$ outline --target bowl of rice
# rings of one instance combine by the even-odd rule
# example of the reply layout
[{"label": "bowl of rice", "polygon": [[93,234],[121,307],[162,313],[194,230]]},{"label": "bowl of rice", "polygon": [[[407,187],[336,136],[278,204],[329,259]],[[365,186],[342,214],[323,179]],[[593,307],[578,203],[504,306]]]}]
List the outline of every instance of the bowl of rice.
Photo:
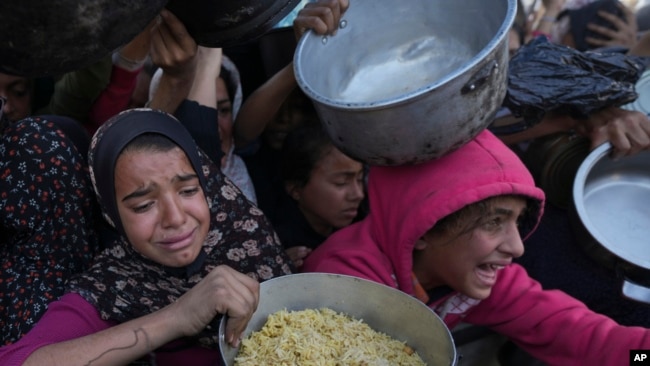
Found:
[{"label": "bowl of rice", "polygon": [[259,305],[244,333],[239,347],[232,347],[224,341],[226,317],[222,319],[220,326],[220,346],[223,362],[225,366],[306,365],[423,365],[436,366],[457,364],[457,355],[451,332],[437,314],[420,301],[400,291],[384,285],[352,276],[320,273],[303,273],[278,277],[261,283]]}]

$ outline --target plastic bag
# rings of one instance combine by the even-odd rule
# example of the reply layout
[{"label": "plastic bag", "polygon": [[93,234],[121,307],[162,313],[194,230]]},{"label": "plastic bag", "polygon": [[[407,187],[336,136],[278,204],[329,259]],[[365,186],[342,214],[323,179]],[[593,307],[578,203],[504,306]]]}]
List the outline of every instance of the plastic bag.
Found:
[{"label": "plastic bag", "polygon": [[509,62],[507,92],[503,103],[516,117],[523,117],[529,126],[538,123],[546,113],[551,111],[570,115],[575,118],[585,118],[590,114],[608,106],[620,106],[634,101],[638,96],[635,90],[635,85],[645,69],[645,58],[617,53],[580,52],[574,49],[548,41],[546,37],[541,36],[534,39],[519,49]]}]

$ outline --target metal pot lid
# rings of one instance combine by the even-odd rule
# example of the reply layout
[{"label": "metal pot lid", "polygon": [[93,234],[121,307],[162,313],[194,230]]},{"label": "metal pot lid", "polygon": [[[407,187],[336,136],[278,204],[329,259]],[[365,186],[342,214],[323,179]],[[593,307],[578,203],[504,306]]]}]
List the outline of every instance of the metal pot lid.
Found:
[{"label": "metal pot lid", "polygon": [[642,75],[635,85],[635,89],[638,95],[638,97],[635,101],[622,106],[622,108],[641,112],[647,115],[650,115],[650,70],[646,70]]},{"label": "metal pot lid", "polygon": [[624,261],[645,269],[650,269],[650,250],[648,250],[648,238],[650,238],[650,171],[650,151],[641,152],[635,155],[613,160],[609,156],[612,147],[610,143],[605,143],[592,151],[580,166],[574,182],[573,191],[575,207],[579,218],[589,233],[606,249]]}]

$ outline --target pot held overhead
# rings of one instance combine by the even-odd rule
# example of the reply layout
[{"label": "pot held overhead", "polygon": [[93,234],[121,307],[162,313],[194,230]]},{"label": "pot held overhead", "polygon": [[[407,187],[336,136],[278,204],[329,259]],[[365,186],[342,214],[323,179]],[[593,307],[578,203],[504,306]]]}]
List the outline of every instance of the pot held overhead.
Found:
[{"label": "pot held overhead", "polygon": [[373,165],[396,165],[416,163],[439,157],[459,147],[474,137],[491,123],[505,96],[508,58],[507,35],[516,14],[516,0],[467,0],[460,2],[437,0],[390,1],[386,0],[354,0],[344,15],[337,34],[325,38],[308,31],[299,41],[294,57],[294,69],[299,86],[313,101],[326,129],[339,149],[351,156]]}]

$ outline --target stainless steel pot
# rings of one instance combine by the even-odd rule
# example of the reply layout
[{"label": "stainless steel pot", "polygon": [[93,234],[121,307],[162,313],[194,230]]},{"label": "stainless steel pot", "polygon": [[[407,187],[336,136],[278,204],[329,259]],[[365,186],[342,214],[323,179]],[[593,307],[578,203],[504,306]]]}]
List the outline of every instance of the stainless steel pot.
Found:
[{"label": "stainless steel pot", "polygon": [[298,85],[313,100],[321,119],[337,147],[349,155],[373,165],[396,165],[416,163],[439,157],[463,145],[490,124],[505,95],[506,90],[508,53],[507,35],[516,14],[516,0],[467,0],[460,2],[437,0],[390,1],[386,0],[352,0],[336,35],[324,37],[308,31],[299,41],[294,57],[294,68]]},{"label": "stainless steel pot", "polygon": [[628,298],[650,304],[650,251],[648,247],[650,234],[650,150],[616,160],[610,159],[611,145],[606,143],[593,150],[580,165],[575,178],[573,188],[573,213],[570,217],[579,242],[590,256],[622,278],[622,295]]},{"label": "stainless steel pot", "polygon": [[[396,339],[404,341],[417,351],[427,365],[456,365],[457,361],[456,349],[450,332],[442,320],[428,307],[416,299],[400,291],[371,281],[349,276],[320,273],[304,273],[278,277],[261,283],[259,305],[245,331],[244,336],[262,328],[268,316],[273,313],[285,309],[290,311],[326,307],[362,320],[375,330],[382,332]],[[226,316],[220,323],[220,347],[225,366],[232,366],[238,350],[229,346],[224,340]]]}]

